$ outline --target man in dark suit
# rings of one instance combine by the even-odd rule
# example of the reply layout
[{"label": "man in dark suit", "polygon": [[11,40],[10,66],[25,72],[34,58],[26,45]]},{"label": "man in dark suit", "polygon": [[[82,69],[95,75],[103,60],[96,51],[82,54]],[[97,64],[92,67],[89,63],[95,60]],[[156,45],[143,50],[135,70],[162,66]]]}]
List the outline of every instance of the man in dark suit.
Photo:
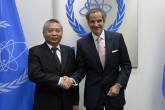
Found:
[{"label": "man in dark suit", "polygon": [[[124,106],[126,102],[125,101],[124,91],[126,88],[132,68],[130,59],[127,50],[122,34],[111,32],[105,31],[103,28],[105,23],[105,19],[106,17],[105,13],[102,9],[96,8],[92,8],[86,15],[87,20],[90,28],[92,31],[90,34],[77,41],[77,52],[76,56],[77,68],[76,72],[71,76],[73,79],[71,82],[75,85],[79,84],[84,77],[86,76],[85,84],[84,97],[84,104],[87,110],[104,110],[104,106],[106,110],[123,110],[123,106]],[[67,84],[67,88],[68,88],[72,85]]]},{"label": "man in dark suit", "polygon": [[32,82],[36,83],[36,87],[35,94],[33,110],[78,110],[79,96],[79,90],[78,86],[76,87],[72,87],[66,91],[65,86],[64,86],[67,80],[64,76],[71,76],[75,70],[75,57],[74,50],[71,48],[67,46],[59,44],[61,40],[63,31],[62,27],[59,21],[55,19],[50,19],[44,24],[43,31],[43,35],[45,39],[45,43],[42,44],[31,48],[30,50],[29,48],[28,67],[28,72],[29,78]]}]

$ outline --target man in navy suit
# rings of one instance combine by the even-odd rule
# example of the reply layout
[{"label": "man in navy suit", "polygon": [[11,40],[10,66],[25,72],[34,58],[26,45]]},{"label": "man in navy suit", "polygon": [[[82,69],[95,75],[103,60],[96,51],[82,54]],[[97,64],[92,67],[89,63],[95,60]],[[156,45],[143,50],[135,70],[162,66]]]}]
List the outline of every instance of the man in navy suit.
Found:
[{"label": "man in navy suit", "polygon": [[70,47],[60,44],[61,39],[62,37],[63,29],[59,21],[55,19],[50,19],[44,24],[43,31],[43,35],[45,39],[44,43],[40,45],[32,47],[29,51],[28,62],[28,72],[29,78],[32,82],[36,83],[36,87],[35,94],[33,110],[78,110],[79,96],[79,90],[78,86],[74,87],[74,86],[67,90],[64,87],[64,85],[67,80],[62,76],[66,76],[70,77],[75,71],[75,55],[74,50]]},{"label": "man in navy suit", "polygon": [[[90,28],[92,32],[85,37],[77,41],[77,51],[76,58],[77,68],[74,74],[71,76],[73,85],[78,85],[85,76],[86,76],[85,84],[84,97],[84,104],[87,110],[105,110],[118,110],[123,110],[123,106],[125,105],[125,98],[124,91],[126,88],[132,68],[131,63],[125,43],[122,34],[114,32],[109,32],[104,30],[103,28],[105,23],[105,19],[106,17],[105,12],[101,9],[97,8],[93,8],[86,14],[86,18]],[[103,48],[105,51],[104,60],[103,65],[97,49],[99,45],[98,40],[97,40],[100,36],[101,41],[100,42],[102,46],[103,44]],[[72,85],[67,84],[67,88],[68,88]]]}]

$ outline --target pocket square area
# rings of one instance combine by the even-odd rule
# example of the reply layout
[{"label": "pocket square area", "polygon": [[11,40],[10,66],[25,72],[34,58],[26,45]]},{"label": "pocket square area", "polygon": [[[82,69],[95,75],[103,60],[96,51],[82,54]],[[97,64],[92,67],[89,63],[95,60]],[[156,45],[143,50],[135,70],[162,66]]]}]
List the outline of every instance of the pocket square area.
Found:
[{"label": "pocket square area", "polygon": [[112,53],[114,53],[118,51],[119,50],[113,50]]}]

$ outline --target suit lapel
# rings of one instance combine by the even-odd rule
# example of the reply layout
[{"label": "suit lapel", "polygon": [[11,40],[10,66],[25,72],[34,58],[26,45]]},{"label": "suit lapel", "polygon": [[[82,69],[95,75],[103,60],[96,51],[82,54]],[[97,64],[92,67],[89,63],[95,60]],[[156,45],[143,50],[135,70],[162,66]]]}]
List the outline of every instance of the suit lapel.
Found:
[{"label": "suit lapel", "polygon": [[58,68],[58,66],[56,62],[56,60],[52,52],[46,43],[46,42],[43,44],[45,51],[43,51],[46,58],[54,65],[55,65],[56,69],[60,72],[60,68]]},{"label": "suit lapel", "polygon": [[[105,62],[105,69],[107,65],[107,61],[108,63],[111,57],[112,47],[112,38],[110,34],[108,34],[105,30],[105,49],[106,53]],[[108,64],[108,66],[109,66],[109,65]]]},{"label": "suit lapel", "polygon": [[102,66],[99,56],[98,52],[96,48],[96,45],[95,45],[93,37],[91,33],[90,33],[88,37],[88,40],[87,45],[90,45],[88,46],[89,48],[89,52],[91,52],[92,56],[94,56],[98,62],[99,62],[101,67],[102,67]]},{"label": "suit lapel", "polygon": [[66,64],[67,59],[68,55],[68,51],[66,51],[65,47],[61,45],[60,44],[61,54],[61,72],[63,70]]}]

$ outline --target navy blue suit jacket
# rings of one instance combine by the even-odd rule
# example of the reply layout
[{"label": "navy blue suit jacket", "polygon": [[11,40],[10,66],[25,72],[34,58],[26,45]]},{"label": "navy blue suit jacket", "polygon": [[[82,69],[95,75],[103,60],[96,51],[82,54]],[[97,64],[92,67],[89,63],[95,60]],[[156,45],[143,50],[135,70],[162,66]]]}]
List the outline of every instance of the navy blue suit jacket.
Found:
[{"label": "navy blue suit jacket", "polygon": [[88,108],[95,108],[100,98],[100,95],[103,88],[106,93],[107,94],[110,88],[111,87],[116,83],[118,83],[122,85],[119,95],[112,97],[106,96],[108,97],[108,101],[112,106],[119,107],[124,105],[125,103],[124,90],[126,88],[127,84],[131,71],[132,68],[131,63],[125,43],[122,34],[106,31],[105,32],[105,44],[106,58],[104,70],[102,67],[96,47],[91,33],[85,37],[77,41],[77,53],[76,58],[77,68],[76,72],[72,75],[72,79],[73,77],[77,83],[80,83],[82,79],[86,76],[85,84],[84,97],[84,105]]}]

